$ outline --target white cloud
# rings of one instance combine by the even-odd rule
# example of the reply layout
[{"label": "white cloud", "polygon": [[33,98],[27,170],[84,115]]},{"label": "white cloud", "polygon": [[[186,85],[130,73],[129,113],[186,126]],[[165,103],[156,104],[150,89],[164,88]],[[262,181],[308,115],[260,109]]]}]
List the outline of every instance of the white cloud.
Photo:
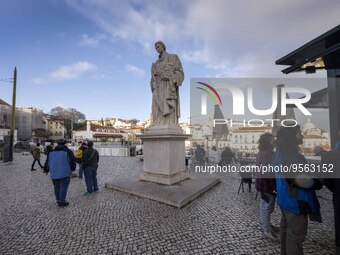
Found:
[{"label": "white cloud", "polygon": [[208,1],[204,0],[178,1],[168,0],[160,1],[156,0],[145,3],[141,1],[98,0],[67,0],[68,4],[92,21],[106,33],[125,42],[136,43],[147,51],[151,50],[155,41],[162,40],[176,52],[188,63],[202,64],[222,74],[247,76],[254,75],[281,75],[280,70],[285,67],[275,67],[275,61],[315,37],[339,24],[338,13],[340,2],[336,0],[330,0],[321,4],[319,0],[302,1],[288,0],[269,1],[265,0],[251,1],[213,0]]},{"label": "white cloud", "polygon": [[43,84],[47,82],[46,78],[35,78],[31,80],[31,83],[38,85]]},{"label": "white cloud", "polygon": [[132,65],[129,64],[125,66],[125,69],[129,72],[135,75],[140,76],[144,76],[146,75],[146,71],[142,69]]},{"label": "white cloud", "polygon": [[92,37],[86,34],[83,34],[79,43],[79,45],[84,46],[89,46],[94,47],[98,46],[101,41],[107,39],[107,36],[104,34],[97,34],[93,36]]},{"label": "white cloud", "polygon": [[66,2],[75,9],[91,20],[105,32],[118,39],[131,42],[137,42],[142,45],[144,50],[150,50],[157,40],[174,41],[174,38],[178,38],[177,42],[183,37],[181,28],[182,18],[177,11],[170,11],[175,8],[181,9],[182,3],[175,3],[172,1],[149,1],[147,5],[137,1],[104,0],[100,1],[92,0],[67,0]]},{"label": "white cloud", "polygon": [[86,61],[82,61],[66,66],[62,66],[57,70],[49,74],[49,77],[55,79],[62,80],[75,79],[79,77],[82,73],[96,69],[95,65]]},{"label": "white cloud", "polygon": [[193,51],[195,56],[202,56],[208,68],[218,66],[221,73],[230,76],[238,76],[281,75],[280,70],[285,67],[275,65],[275,61],[313,38],[338,24],[338,15],[331,5],[340,5],[335,1],[321,6],[317,0],[309,1],[307,6],[305,2],[287,1],[241,1],[236,4],[230,1],[215,0],[209,1],[199,0],[194,2],[188,10],[185,20],[184,28],[194,43]]},{"label": "white cloud", "polygon": [[60,68],[50,73],[43,77],[41,77],[35,78],[31,80],[32,83],[37,85],[41,84],[45,84],[50,82],[54,82],[60,80],[67,80],[76,79],[80,77],[83,74],[89,71],[96,69],[95,65],[86,61],[79,61],[81,62],[74,63],[70,65],[61,66]]}]

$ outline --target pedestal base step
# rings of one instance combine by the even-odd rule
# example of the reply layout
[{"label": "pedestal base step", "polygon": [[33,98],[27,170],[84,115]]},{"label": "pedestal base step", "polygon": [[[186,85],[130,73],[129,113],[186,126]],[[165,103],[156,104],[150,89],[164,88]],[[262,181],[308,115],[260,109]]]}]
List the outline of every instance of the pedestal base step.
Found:
[{"label": "pedestal base step", "polygon": [[180,172],[176,174],[172,175],[167,175],[151,173],[143,172],[140,176],[140,180],[145,181],[153,182],[166,185],[172,185],[174,184],[182,181],[189,178],[189,175],[185,172]]},{"label": "pedestal base step", "polygon": [[116,179],[113,181],[105,183],[105,187],[108,188],[129,193],[135,195],[163,203],[179,208],[183,207],[196,198],[217,184],[220,183],[220,179],[213,178],[209,179],[206,178],[202,179],[187,179],[176,184],[169,186],[151,182],[143,181],[134,178],[123,178],[121,179]]}]

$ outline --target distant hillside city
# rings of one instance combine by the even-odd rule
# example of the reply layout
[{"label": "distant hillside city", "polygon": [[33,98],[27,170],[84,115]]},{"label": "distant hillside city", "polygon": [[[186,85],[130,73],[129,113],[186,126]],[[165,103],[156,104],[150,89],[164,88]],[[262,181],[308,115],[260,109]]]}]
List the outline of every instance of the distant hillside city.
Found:
[{"label": "distant hillside city", "polygon": [[[27,108],[16,108],[15,133],[14,142],[21,141],[29,141],[33,142],[55,140],[62,138],[70,139],[74,143],[86,140],[90,140],[103,143],[110,142],[136,144],[142,143],[137,136],[142,134],[152,123],[151,115],[148,120],[136,120],[138,119],[127,120],[116,118],[103,118],[99,120],[86,120],[85,115],[75,111],[74,112],[85,119],[77,118],[72,120],[66,116],[61,115],[59,116],[44,113],[42,110],[31,107]],[[220,149],[229,147],[235,152],[239,154],[251,156],[256,154],[258,150],[258,142],[260,135],[266,132],[271,132],[271,125],[268,123],[260,127],[245,127],[236,125],[227,129],[218,141],[213,135],[213,127],[212,123],[200,124],[179,123],[185,134],[192,134],[191,138],[187,140],[185,145],[187,149],[195,147],[199,144],[209,148],[215,146]],[[315,155],[321,150],[330,150],[330,142],[329,133],[315,126],[310,119],[302,126],[302,130],[304,137],[304,142],[301,148],[302,152],[307,155]],[[11,106],[7,103],[0,99],[0,114],[1,118],[0,127],[0,141],[3,140],[4,135],[10,135],[11,119]],[[60,106],[57,110],[63,110]]]}]

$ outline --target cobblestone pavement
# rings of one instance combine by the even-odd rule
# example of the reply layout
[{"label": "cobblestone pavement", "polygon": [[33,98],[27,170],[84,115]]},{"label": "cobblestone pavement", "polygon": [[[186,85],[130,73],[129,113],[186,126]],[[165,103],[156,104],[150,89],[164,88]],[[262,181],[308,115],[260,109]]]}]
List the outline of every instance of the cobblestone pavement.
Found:
[{"label": "cobblestone pavement", "polygon": [[[84,181],[77,178],[71,180],[68,196],[70,206],[63,208],[57,206],[54,199],[52,184],[49,178],[39,170],[31,173],[30,168],[32,161],[31,156],[15,154],[13,163],[0,163],[0,254],[194,254],[279,254],[279,244],[263,239],[259,230],[258,217],[259,199],[255,200],[255,191],[237,194],[239,180],[232,178],[224,178],[220,184],[198,198],[182,209],[179,209],[139,197],[104,188],[104,182],[119,177],[130,177],[139,173],[144,165],[135,158],[115,157],[101,157],[99,169],[100,192],[87,197],[82,195],[85,191]],[[305,254],[335,254],[333,247],[334,242],[333,217],[331,195],[326,189],[318,193],[322,209],[324,223],[310,223],[308,236],[305,242]],[[280,211],[276,208],[273,219],[275,224],[279,225]]]}]

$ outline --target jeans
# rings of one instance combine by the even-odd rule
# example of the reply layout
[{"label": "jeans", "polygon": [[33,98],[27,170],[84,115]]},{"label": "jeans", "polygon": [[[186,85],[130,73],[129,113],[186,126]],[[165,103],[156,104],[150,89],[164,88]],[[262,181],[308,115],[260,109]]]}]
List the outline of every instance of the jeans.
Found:
[{"label": "jeans", "polygon": [[301,215],[297,215],[293,213],[281,208],[282,212],[282,217],[280,225],[280,231],[281,253],[282,255],[286,254],[303,255],[303,243],[307,234],[308,222],[308,215],[303,214]]},{"label": "jeans", "polygon": [[273,194],[261,192],[260,212],[260,219],[261,231],[264,232],[271,232],[271,225],[270,221],[272,212],[274,211],[275,205],[276,196]]},{"label": "jeans", "polygon": [[87,166],[87,167],[83,169],[85,177],[85,181],[87,189],[87,192],[92,193],[96,191],[98,191],[97,173],[97,170],[98,166],[92,167],[94,166]]},{"label": "jeans", "polygon": [[54,191],[57,202],[66,202],[66,198],[68,187],[70,183],[70,176],[60,179],[52,179],[52,180],[54,187]]},{"label": "jeans", "polygon": [[34,159],[34,161],[33,161],[31,169],[34,169],[34,166],[37,161],[39,165],[42,169],[43,167],[41,164],[40,159]]},{"label": "jeans", "polygon": [[337,198],[333,193],[333,199],[334,213],[335,231],[336,250],[336,255],[340,255],[340,205],[338,200],[339,196]]},{"label": "jeans", "polygon": [[83,171],[82,166],[83,165],[79,164],[78,175],[79,178],[83,178]]}]

